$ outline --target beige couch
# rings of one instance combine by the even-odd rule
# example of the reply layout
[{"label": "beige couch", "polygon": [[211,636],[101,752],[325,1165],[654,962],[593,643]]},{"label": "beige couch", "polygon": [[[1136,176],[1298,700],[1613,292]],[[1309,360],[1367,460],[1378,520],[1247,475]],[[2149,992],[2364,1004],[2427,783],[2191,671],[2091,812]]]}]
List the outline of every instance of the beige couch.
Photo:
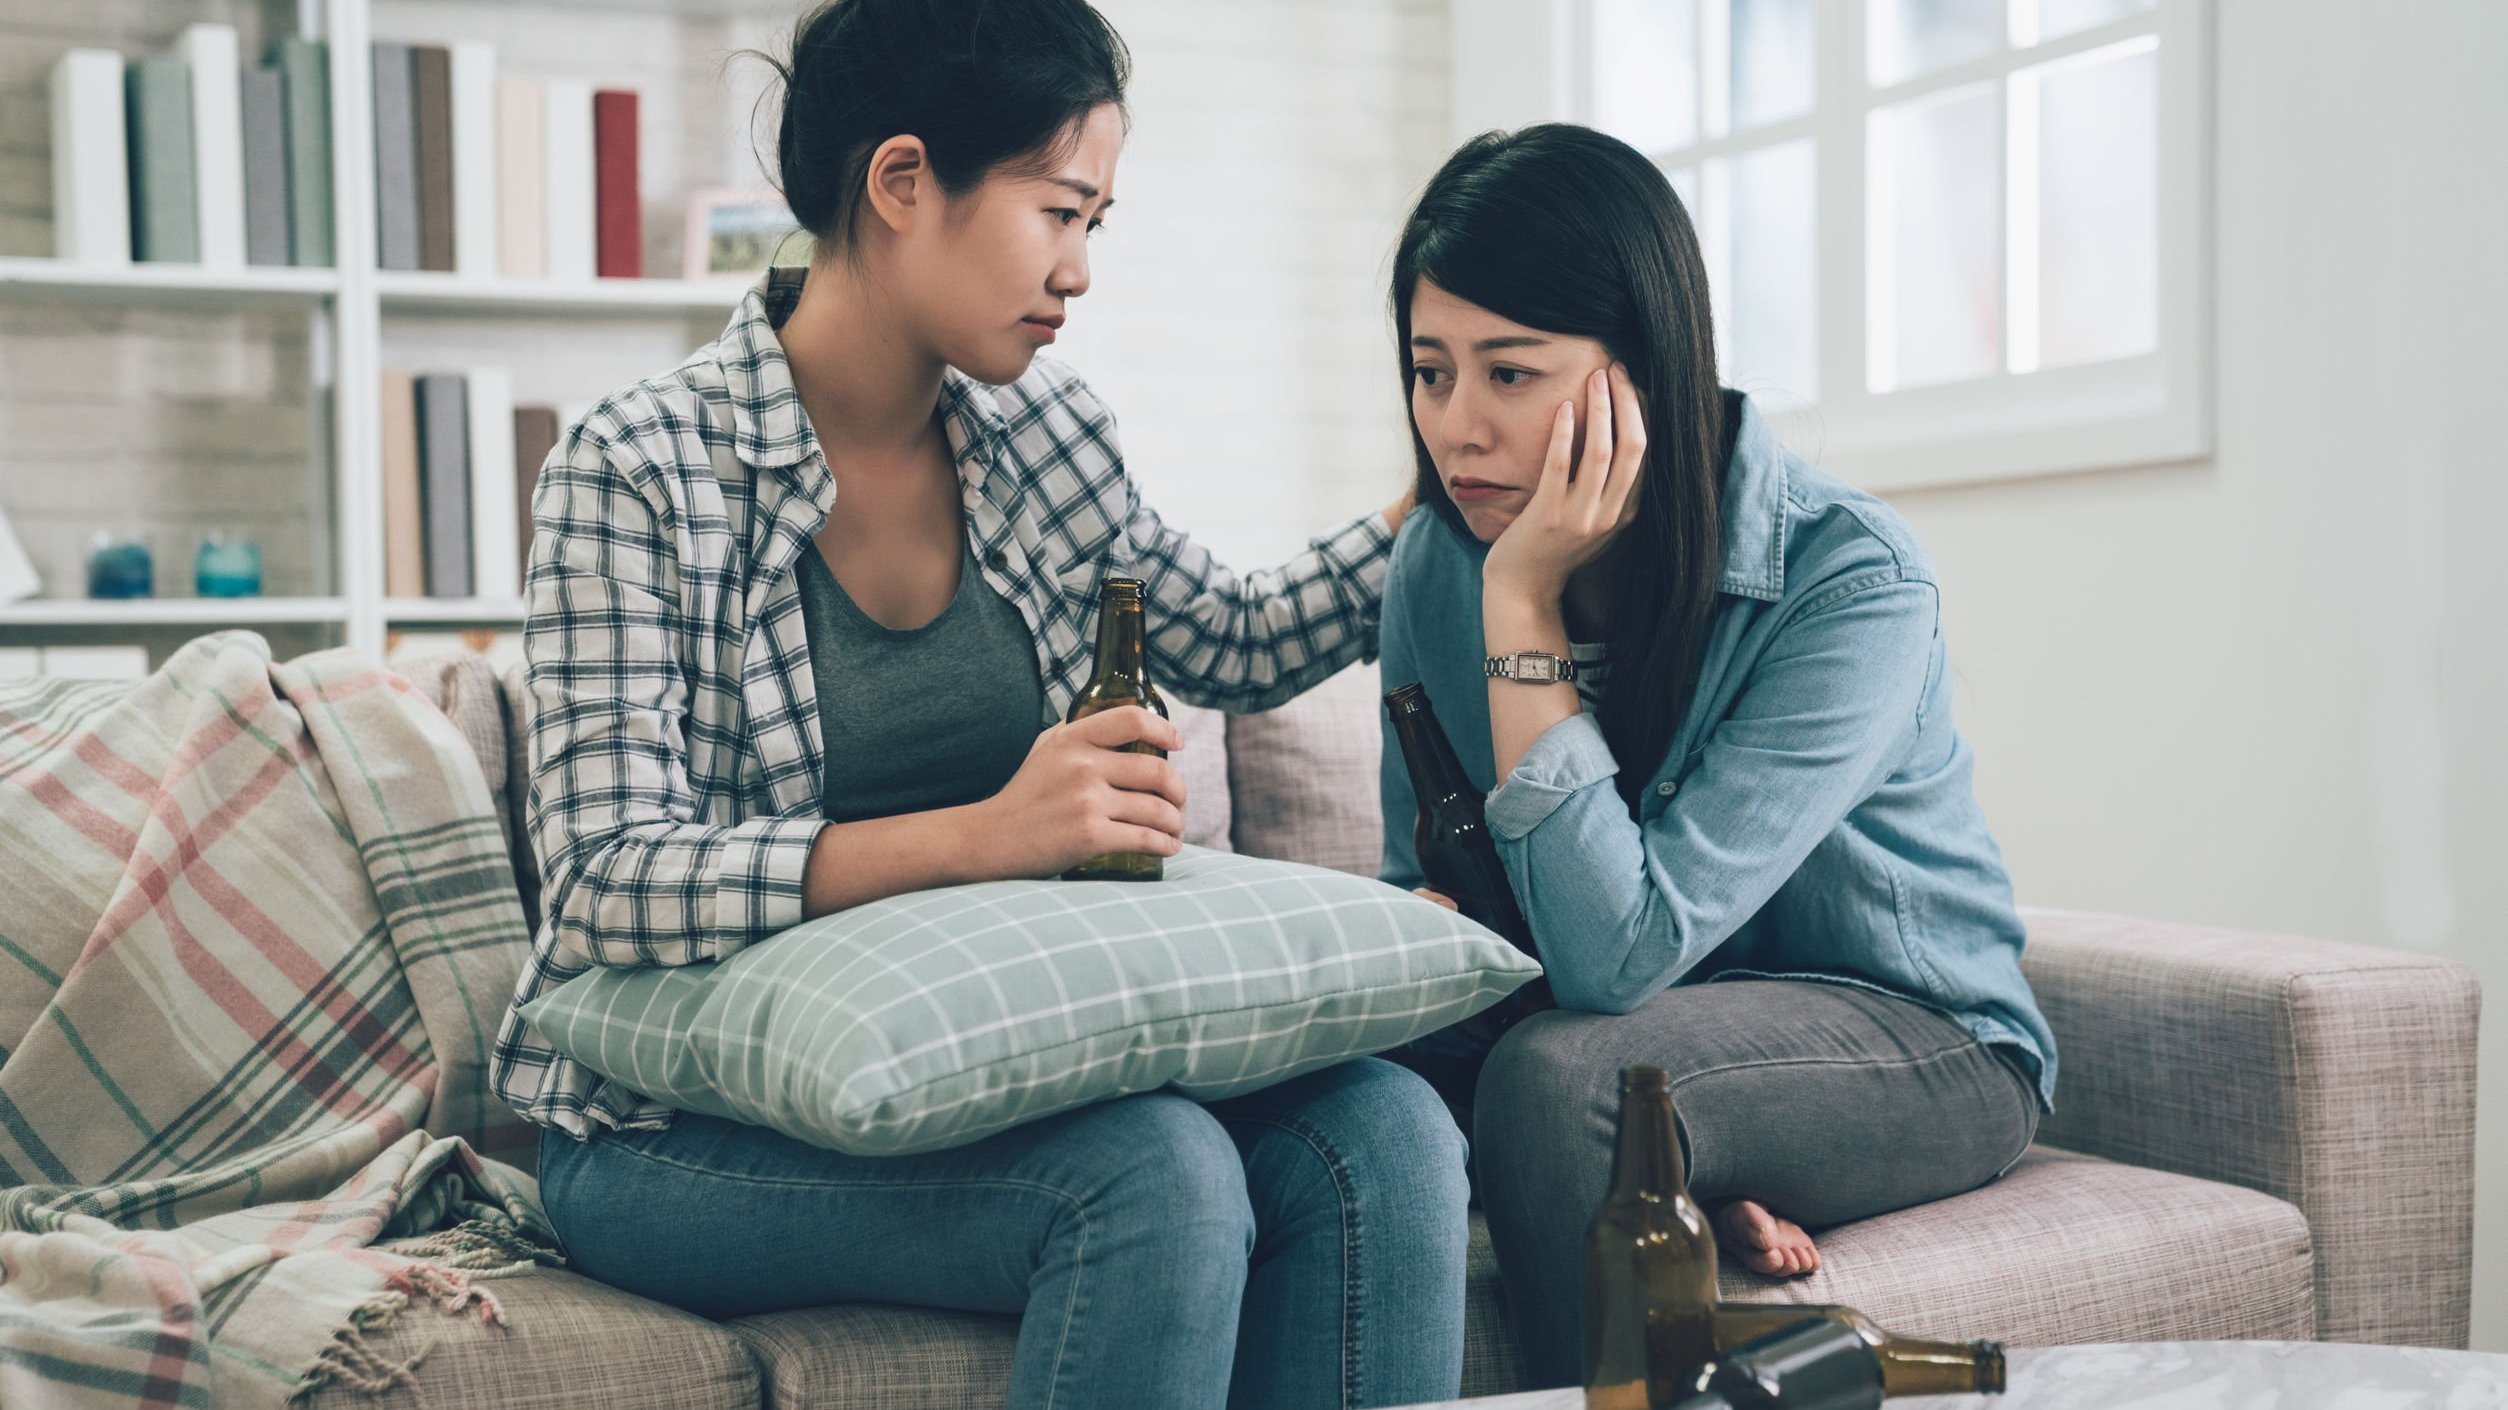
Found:
[{"label": "beige couch", "polygon": [[[1824,1232],[1822,1272],[1786,1285],[1727,1269],[1728,1297],[1851,1303],[1906,1333],[2039,1344],[2109,1340],[2305,1338],[2463,1347],[2468,1337],[2476,983],[2463,967],[2407,953],[2078,913],[2030,911],[2026,966],[2063,1049],[2062,1088],[2039,1147],[1998,1183],[1955,1199]],[[1016,1326],[1011,1318],[893,1306],[837,1306],[714,1324],[554,1270],[499,1283],[507,1328],[412,1314],[396,1320],[377,1349],[407,1355],[433,1345],[416,1373],[426,1404],[693,1410],[755,1406],[950,1407],[1000,1404]],[[1280,712],[1231,719],[1182,710],[1195,840],[1372,873],[1382,829],[1375,800],[1377,680],[1361,667]],[[443,658],[407,668],[470,733],[493,780],[517,801],[514,681],[497,690],[474,664]],[[1487,1239],[1474,1216],[1465,1393],[1521,1388]],[[326,1389],[314,1405],[372,1403]]]}]

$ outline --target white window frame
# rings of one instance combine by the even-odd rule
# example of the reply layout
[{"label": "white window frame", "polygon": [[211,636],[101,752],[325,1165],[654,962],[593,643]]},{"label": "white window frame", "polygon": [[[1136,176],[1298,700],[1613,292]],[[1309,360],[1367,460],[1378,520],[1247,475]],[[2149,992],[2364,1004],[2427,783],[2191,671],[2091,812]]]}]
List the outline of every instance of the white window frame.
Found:
[{"label": "white window frame", "polygon": [[[1817,235],[1819,401],[1815,407],[1768,407],[1781,439],[1864,488],[1896,490],[2181,461],[2208,455],[2212,437],[2211,215],[2212,147],[2211,0],[2159,0],[2153,11],[2015,51],[2004,36],[1994,53],[1877,90],[1867,80],[1864,0],[1819,0],[1814,112],[1733,135],[1701,133],[1694,145],[1658,156],[1669,166],[1688,166],[1804,136],[1815,138]],[[1880,107],[1988,80],[2007,95],[2011,73],[2148,35],[2158,36],[2157,347],[2149,355],[2015,374],[2005,353],[1998,371],[1972,380],[1874,393],[1867,389],[1866,131],[1868,114]],[[1592,0],[1451,0],[1451,122],[1454,138],[1547,120],[1590,121]],[[2005,348],[2011,344],[2014,301],[2006,289]],[[2011,122],[2002,123],[2008,172]],[[2012,231],[2004,231],[2008,270]],[[2014,205],[2007,185],[2006,226]]]}]

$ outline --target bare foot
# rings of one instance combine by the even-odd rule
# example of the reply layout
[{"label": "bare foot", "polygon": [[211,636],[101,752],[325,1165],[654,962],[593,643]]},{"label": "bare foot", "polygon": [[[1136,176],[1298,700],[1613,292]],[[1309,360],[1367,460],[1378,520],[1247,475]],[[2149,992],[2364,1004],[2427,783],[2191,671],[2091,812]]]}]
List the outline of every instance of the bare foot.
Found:
[{"label": "bare foot", "polygon": [[1813,1240],[1800,1226],[1777,1216],[1756,1201],[1738,1200],[1721,1206],[1711,1217],[1721,1246],[1750,1270],[1772,1278],[1804,1276],[1820,1268],[1820,1258]]}]

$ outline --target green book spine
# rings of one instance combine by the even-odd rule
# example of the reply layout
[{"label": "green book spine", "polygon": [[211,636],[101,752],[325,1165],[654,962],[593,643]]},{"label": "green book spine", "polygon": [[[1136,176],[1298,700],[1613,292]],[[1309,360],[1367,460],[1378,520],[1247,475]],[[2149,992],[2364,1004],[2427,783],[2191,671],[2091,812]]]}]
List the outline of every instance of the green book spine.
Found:
[{"label": "green book spine", "polygon": [[130,157],[132,244],[135,260],[198,263],[200,254],[195,185],[190,65],[178,57],[155,57],[132,61],[126,73],[126,123]]},{"label": "green book spine", "polygon": [[325,42],[288,37],[274,47],[283,82],[291,264],[327,268],[335,263],[333,240],[332,167],[328,51]]}]

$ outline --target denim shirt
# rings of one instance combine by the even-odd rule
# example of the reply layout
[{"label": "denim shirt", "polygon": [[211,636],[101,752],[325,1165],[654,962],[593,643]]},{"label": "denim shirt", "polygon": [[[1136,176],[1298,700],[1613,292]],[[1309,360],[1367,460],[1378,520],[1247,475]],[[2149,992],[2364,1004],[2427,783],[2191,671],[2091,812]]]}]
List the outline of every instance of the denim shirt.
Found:
[{"label": "denim shirt", "polygon": [[[1892,509],[1785,451],[1748,400],[1728,392],[1728,413],[1740,417],[1721,504],[1725,560],[1693,699],[1665,757],[1652,761],[1634,821],[1614,781],[1620,769],[1591,713],[1547,729],[1487,801],[1487,823],[1563,1008],[1625,1014],[1672,983],[1773,977],[1859,984],[1943,1010],[1981,1042],[2018,1048],[2037,1075],[2042,1106],[2053,1109],[2055,1043],[2018,964],[2024,938],[2007,873],[1972,789],[1972,752],[1955,728],[1936,584],[1921,545]],[[1420,513],[1399,534],[1383,607],[1381,653],[1386,686],[1422,682],[1469,775],[1485,790],[1495,783],[1485,681],[1480,545],[1432,513]],[[1380,782],[1387,827],[1382,879],[1407,888],[1422,884],[1411,833],[1416,799],[1388,724]]]}]

